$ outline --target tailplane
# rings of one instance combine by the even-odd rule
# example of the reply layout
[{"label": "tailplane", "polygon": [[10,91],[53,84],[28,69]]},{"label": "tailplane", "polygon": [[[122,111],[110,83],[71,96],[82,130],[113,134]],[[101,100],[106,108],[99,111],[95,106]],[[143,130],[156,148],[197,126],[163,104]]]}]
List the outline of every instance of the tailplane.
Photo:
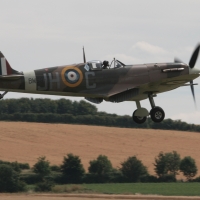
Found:
[{"label": "tailplane", "polygon": [[0,76],[12,75],[17,74],[21,74],[21,73],[11,68],[10,64],[9,64],[4,55],[0,52]]}]

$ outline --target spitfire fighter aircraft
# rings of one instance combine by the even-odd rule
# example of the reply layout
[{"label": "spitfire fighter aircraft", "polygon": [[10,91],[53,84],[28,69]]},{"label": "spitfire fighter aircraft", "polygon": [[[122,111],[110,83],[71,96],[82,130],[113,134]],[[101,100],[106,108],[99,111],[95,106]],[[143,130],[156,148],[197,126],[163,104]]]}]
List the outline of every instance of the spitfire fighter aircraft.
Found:
[{"label": "spitfire fighter aircraft", "polygon": [[[171,63],[157,63],[133,65],[126,65],[119,61],[114,59],[110,65],[108,61],[102,62],[98,60],[94,60],[86,62],[84,48],[83,51],[83,63],[40,69],[28,72],[19,72],[11,68],[10,65],[2,53],[0,51],[0,90],[5,92],[0,95],[2,99],[7,92],[14,92],[55,95],[85,97],[85,99],[91,102],[99,104],[104,100],[116,103],[126,101],[135,101],[137,108],[133,113],[132,117],[135,122],[140,124],[145,122],[149,115],[154,122],[160,122],[164,119],[165,114],[162,108],[155,105],[153,97],[160,93],[169,91],[177,88],[181,86],[190,86],[194,100],[195,100],[193,80],[200,76],[200,71],[194,67],[198,57],[200,47],[200,43],[195,49],[192,55],[188,65],[184,63],[180,60],[176,59]],[[141,107],[140,101],[149,98],[151,108],[150,112],[145,108]]]}]

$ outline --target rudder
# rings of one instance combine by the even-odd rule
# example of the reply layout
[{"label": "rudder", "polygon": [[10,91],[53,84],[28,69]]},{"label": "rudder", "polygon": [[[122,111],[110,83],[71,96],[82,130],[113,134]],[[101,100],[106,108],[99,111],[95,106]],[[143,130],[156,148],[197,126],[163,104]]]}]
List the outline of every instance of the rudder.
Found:
[{"label": "rudder", "polygon": [[17,71],[11,68],[11,67],[4,55],[3,56],[2,52],[0,52],[0,76],[4,76],[14,74],[19,74],[21,73]]}]

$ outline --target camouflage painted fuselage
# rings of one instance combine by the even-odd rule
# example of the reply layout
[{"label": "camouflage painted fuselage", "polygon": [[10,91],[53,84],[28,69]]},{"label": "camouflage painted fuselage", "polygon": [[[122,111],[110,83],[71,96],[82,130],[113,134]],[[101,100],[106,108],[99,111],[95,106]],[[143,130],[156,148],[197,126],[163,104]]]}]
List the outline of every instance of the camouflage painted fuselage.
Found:
[{"label": "camouflage painted fuselage", "polygon": [[108,101],[119,102],[129,100],[140,100],[148,98],[148,93],[159,93],[175,89],[196,78],[200,75],[198,74],[190,74],[188,65],[181,63],[161,63],[137,65],[128,65],[117,68],[93,70],[85,67],[86,63],[81,63],[76,65],[68,65],[42,69],[21,73],[21,77],[15,78],[10,77],[9,79],[4,78],[0,78],[0,90],[3,90],[15,92],[29,93],[54,95],[73,96],[95,98],[101,98]]}]

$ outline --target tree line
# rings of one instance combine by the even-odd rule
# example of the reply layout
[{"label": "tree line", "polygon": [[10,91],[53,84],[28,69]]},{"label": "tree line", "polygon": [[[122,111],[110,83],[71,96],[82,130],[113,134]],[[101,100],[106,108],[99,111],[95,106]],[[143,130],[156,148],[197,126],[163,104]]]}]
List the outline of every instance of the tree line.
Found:
[{"label": "tree line", "polygon": [[[191,157],[187,156],[181,159],[180,155],[176,151],[164,153],[160,152],[154,160],[154,171],[156,175],[150,175],[145,165],[135,156],[128,157],[126,160],[121,163],[119,168],[114,168],[106,155],[99,155],[96,159],[89,161],[88,173],[84,168],[79,156],[71,154],[71,153],[64,156],[63,161],[61,165],[50,165],[50,163],[45,156],[39,157],[37,161],[31,169],[27,163],[9,162],[0,161],[0,192],[14,192],[26,190],[26,185],[28,184],[35,185],[35,191],[50,191],[55,184],[88,183],[115,183],[150,182],[176,182],[176,177],[180,172],[185,176],[187,181],[196,181],[200,182],[200,177],[194,178],[198,171],[195,160]],[[25,171],[22,174],[21,171]],[[27,174],[27,169],[29,170]]]},{"label": "tree line", "polygon": [[175,120],[167,119],[160,123],[154,123],[149,117],[144,124],[137,124],[133,121],[131,117],[127,115],[123,116],[119,116],[115,114],[109,114],[105,112],[98,112],[97,107],[83,100],[79,102],[68,100],[63,98],[58,100],[44,99],[22,98],[20,99],[6,99],[1,100],[0,105],[0,121],[21,121],[32,122],[55,123],[80,124],[94,125],[111,126],[116,127],[139,128],[151,128],[155,129],[176,130],[191,131],[200,132],[200,125],[189,124],[180,120]]}]

